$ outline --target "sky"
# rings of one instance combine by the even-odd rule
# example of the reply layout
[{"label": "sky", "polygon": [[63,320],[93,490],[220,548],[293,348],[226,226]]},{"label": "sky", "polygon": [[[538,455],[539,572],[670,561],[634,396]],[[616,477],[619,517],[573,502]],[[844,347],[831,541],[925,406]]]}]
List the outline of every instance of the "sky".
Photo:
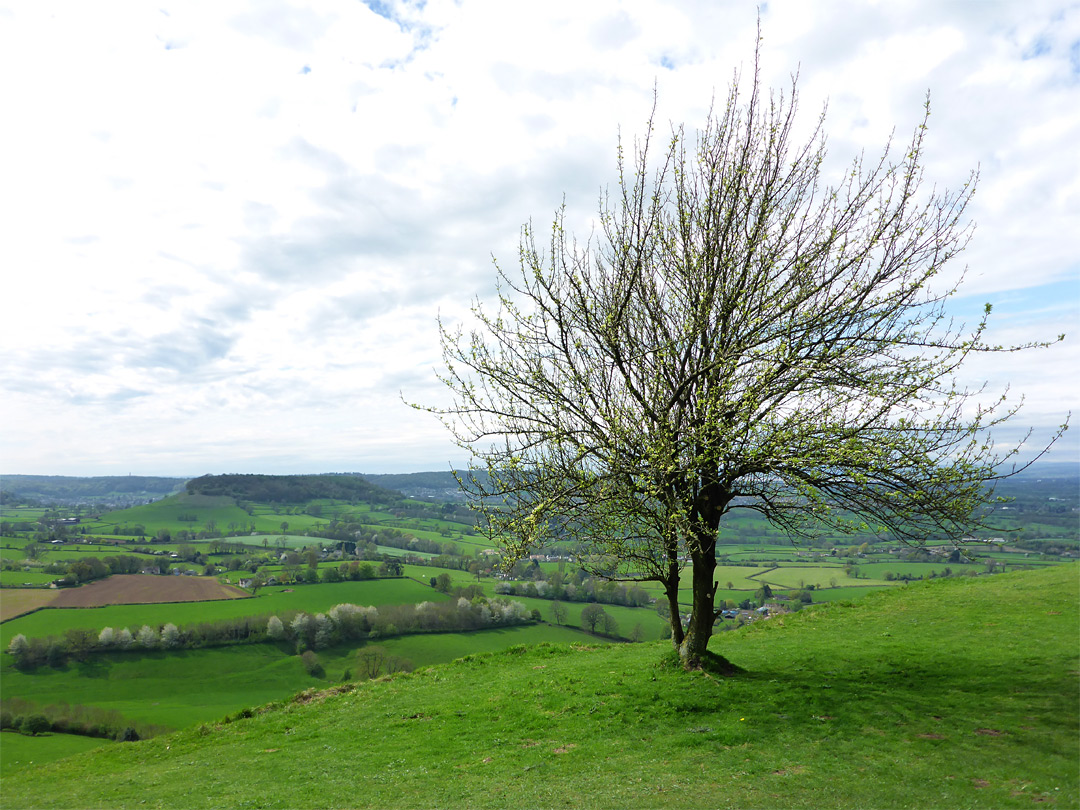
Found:
[{"label": "sky", "polygon": [[[920,122],[927,92],[932,103],[925,163],[928,184],[956,189],[978,168],[979,187],[969,212],[978,229],[955,269],[968,271],[953,307],[962,321],[993,304],[990,341],[1013,344],[1067,338],[1051,348],[975,358],[960,381],[1025,405],[997,442],[1006,449],[1030,426],[1037,447],[1080,401],[1080,5],[1056,0],[769,0],[570,0],[366,0],[0,1],[0,473],[71,475],[437,471],[468,460],[435,418],[404,403],[445,404],[437,319],[460,324],[474,301],[494,299],[494,260],[513,270],[522,223],[548,224],[560,203],[585,236],[603,190],[616,184],[616,144],[642,133],[657,93],[657,122],[701,126],[714,95],[722,99],[736,70],[751,65],[760,9],[762,84],[780,89],[799,73],[800,119],[808,126],[827,103],[828,170],[841,170],[862,150],[876,156],[894,130],[903,143]],[[1053,461],[1077,460],[1076,428],[1050,454]]]}]

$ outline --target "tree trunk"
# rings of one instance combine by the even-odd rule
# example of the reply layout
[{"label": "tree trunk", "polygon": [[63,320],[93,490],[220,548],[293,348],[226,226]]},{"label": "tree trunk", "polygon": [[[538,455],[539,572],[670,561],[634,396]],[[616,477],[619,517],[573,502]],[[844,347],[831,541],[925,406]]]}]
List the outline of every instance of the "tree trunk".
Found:
[{"label": "tree trunk", "polygon": [[713,576],[715,568],[715,555],[709,547],[697,552],[692,552],[692,611],[688,627],[682,642],[678,646],[680,657],[686,669],[700,669],[711,636],[714,617],[714,597],[716,586]]},{"label": "tree trunk", "polygon": [[684,631],[678,601],[678,580],[665,582],[665,592],[668,600],[669,610],[669,620],[672,631],[672,640],[674,645],[678,648],[684,642]]},{"label": "tree trunk", "polygon": [[715,539],[698,537],[697,550],[691,550],[692,572],[693,606],[689,625],[682,642],[676,644],[684,669],[699,669],[703,666],[729,674],[741,670],[723,657],[707,651],[716,616],[715,607],[715,594],[719,583],[714,578],[716,565],[715,552]]}]

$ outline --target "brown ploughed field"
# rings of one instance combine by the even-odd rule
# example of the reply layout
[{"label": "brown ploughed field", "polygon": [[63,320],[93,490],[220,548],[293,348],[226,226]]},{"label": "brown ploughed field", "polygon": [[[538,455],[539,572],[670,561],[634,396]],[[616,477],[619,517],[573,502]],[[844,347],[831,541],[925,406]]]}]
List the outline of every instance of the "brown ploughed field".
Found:
[{"label": "brown ploughed field", "polygon": [[249,596],[247,592],[234,586],[224,585],[212,577],[164,576],[133,574],[129,575],[115,575],[76,588],[61,590],[50,606],[59,608],[80,607],[96,607],[108,605],[200,601],[245,598]]}]

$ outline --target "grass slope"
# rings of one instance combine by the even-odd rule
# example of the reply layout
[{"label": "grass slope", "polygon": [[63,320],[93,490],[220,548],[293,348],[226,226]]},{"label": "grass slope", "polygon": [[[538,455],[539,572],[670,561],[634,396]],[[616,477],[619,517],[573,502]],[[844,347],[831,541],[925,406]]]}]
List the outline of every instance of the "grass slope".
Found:
[{"label": "grass slope", "polygon": [[[15,732],[5,731],[0,734],[0,778],[21,768],[68,757],[74,754],[114,744],[111,740],[66,734],[47,733],[36,737],[31,737]],[[0,804],[6,807],[10,806],[0,798]]]},{"label": "grass slope", "polygon": [[1072,565],[976,579],[941,580],[869,595],[856,605],[842,602],[765,622],[716,638],[716,649],[748,670],[734,679],[681,671],[670,663],[666,644],[592,646],[548,645],[480,656],[335,693],[314,694],[243,721],[107,748],[15,773],[3,780],[4,807],[694,807],[1062,807],[1080,806],[1077,662],[1080,616],[1078,568]]},{"label": "grass slope", "polygon": [[[284,700],[303,689],[328,686],[342,680],[346,668],[359,678],[358,653],[365,645],[346,645],[317,651],[326,674],[318,678],[307,673],[301,661],[288,644],[254,644],[205,649],[101,654],[84,663],[74,662],[60,669],[45,667],[23,673],[6,664],[2,669],[3,697],[19,697],[42,707],[61,702],[117,711],[132,720],[179,729],[205,722],[214,722],[231,713],[277,700]],[[369,642],[419,666],[445,663],[470,653],[502,650],[515,645],[548,642],[591,642],[591,637],[575,629],[538,624],[456,633],[409,635]]]}]

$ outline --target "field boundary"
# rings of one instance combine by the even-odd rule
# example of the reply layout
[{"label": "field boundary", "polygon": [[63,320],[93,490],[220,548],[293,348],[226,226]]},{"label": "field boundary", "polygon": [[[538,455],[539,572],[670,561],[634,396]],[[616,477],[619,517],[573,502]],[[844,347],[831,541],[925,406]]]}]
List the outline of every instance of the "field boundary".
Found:
[{"label": "field boundary", "polygon": [[[93,610],[107,607],[122,606],[159,605],[182,605],[196,603],[207,603],[237,601],[233,599],[221,599],[177,600],[154,602],[137,602],[111,603],[100,605],[73,605],[69,606],[59,605],[46,605],[20,615],[24,616],[42,610],[68,610],[72,611]],[[239,597],[240,599],[247,598],[254,598],[249,595],[248,597]]]},{"label": "field boundary", "polygon": [[42,605],[21,613],[1,619],[0,620],[0,624],[6,623],[47,609],[51,606],[48,605]]},{"label": "field boundary", "polygon": [[758,581],[757,578],[773,571],[779,570],[780,566],[773,566],[773,567],[758,571],[753,574],[746,575],[744,578],[748,580],[753,580]]}]

